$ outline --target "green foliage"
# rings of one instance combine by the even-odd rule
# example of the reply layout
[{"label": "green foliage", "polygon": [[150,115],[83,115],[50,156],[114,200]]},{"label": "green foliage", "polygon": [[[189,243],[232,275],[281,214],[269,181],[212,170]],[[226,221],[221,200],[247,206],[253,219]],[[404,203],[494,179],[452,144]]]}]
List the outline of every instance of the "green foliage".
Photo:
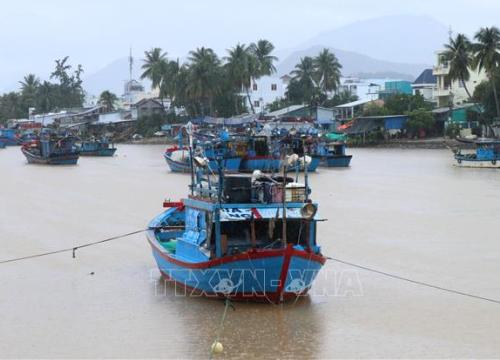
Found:
[{"label": "green foliage", "polygon": [[162,125],[167,122],[165,115],[157,114],[152,114],[154,115],[140,117],[137,121],[136,128],[137,132],[143,136],[148,137],[152,137],[155,132],[159,131]]},{"label": "green foliage", "polygon": [[363,115],[366,116],[380,116],[389,115],[389,112],[387,108],[374,103],[370,103],[365,106],[363,110]]},{"label": "green foliage", "polygon": [[387,114],[392,115],[398,115],[405,114],[413,110],[418,109],[424,109],[431,110],[431,105],[425,101],[424,97],[419,94],[415,95],[401,94],[395,94],[388,97],[385,101],[384,106],[387,111]]},{"label": "green foliage", "polygon": [[118,97],[113,93],[107,90],[102,92],[99,98],[99,104],[104,107],[106,112],[110,112],[114,111],[115,107],[115,103],[118,99]]},{"label": "green foliage", "polygon": [[407,120],[406,126],[407,130],[411,133],[416,133],[422,130],[428,131],[433,129],[435,124],[435,120],[431,112],[425,109],[420,109],[414,110],[408,113],[409,117],[408,122]]},{"label": "green foliage", "polygon": [[79,64],[75,70],[71,72],[72,66],[68,64],[68,57],[55,61],[56,65],[54,70],[51,74],[50,78],[57,81],[54,83],[47,81],[42,82],[33,74],[26,75],[23,80],[19,82],[22,89],[18,92],[12,92],[0,96],[0,122],[4,124],[7,119],[14,118],[27,118],[29,108],[35,108],[38,113],[53,111],[63,108],[80,107],[83,105],[84,97],[81,76],[83,69]]},{"label": "green foliage", "polygon": [[323,49],[317,56],[313,58],[308,56],[301,58],[299,62],[291,73],[292,79],[288,86],[287,97],[292,103],[304,103],[312,105],[330,106],[325,104],[328,100],[329,93],[336,90],[340,84],[341,69],[342,67],[335,55],[327,49]]},{"label": "green foliage", "polygon": [[447,126],[445,131],[445,135],[450,138],[456,138],[460,133],[461,128],[459,124],[453,123],[452,123]]}]

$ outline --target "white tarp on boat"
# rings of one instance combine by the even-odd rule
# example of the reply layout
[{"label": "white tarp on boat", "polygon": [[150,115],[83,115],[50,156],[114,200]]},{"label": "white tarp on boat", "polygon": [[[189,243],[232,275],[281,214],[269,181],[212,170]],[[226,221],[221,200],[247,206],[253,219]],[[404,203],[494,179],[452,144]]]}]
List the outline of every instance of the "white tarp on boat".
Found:
[{"label": "white tarp on boat", "polygon": [[[220,214],[220,221],[241,221],[250,220],[252,217],[256,220],[261,219],[282,218],[283,214],[283,207],[273,207],[271,208],[225,208],[221,209]],[[289,219],[302,219],[300,208],[287,208],[286,213],[286,217]],[[317,213],[314,218],[317,220]]]}]

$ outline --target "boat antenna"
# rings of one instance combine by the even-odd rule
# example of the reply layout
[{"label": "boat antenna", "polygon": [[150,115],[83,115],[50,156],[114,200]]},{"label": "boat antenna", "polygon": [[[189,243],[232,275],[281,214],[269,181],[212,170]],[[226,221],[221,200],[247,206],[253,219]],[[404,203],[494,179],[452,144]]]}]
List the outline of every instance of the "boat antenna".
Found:
[{"label": "boat antenna", "polygon": [[192,136],[193,126],[191,122],[189,121],[186,125],[185,127],[188,137],[189,154],[190,162],[191,182],[191,195],[194,195],[195,181],[194,167],[193,158],[193,140]]},{"label": "boat antenna", "polygon": [[309,196],[308,176],[308,167],[309,165],[306,160],[307,158],[307,154],[305,142],[305,137],[303,140],[302,138],[303,146],[303,153],[304,159],[303,157],[304,169],[304,173],[305,193],[305,199],[307,203]]}]

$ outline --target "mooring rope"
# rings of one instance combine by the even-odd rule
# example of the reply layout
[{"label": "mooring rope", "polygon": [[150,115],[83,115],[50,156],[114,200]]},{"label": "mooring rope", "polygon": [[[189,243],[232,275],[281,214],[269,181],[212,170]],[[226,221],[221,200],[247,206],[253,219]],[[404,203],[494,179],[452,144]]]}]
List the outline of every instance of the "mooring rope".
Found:
[{"label": "mooring rope", "polygon": [[414,284],[431,288],[450,293],[454,294],[468,297],[484,301],[500,304],[500,300],[486,297],[469,293],[440,286],[421,281],[415,280],[394,274],[379,270],[368,267],[343,260],[331,257],[327,257],[327,259],[341,263],[350,266],[381,275],[403,281],[409,282]]},{"label": "mooring rope", "polygon": [[81,248],[88,247],[115,240],[127,237],[136,234],[147,231],[149,229],[142,229],[116,236],[115,236],[102,240],[88,243],[68,248],[42,253],[36,254],[15,258],[0,261],[0,264],[10,263],[15,262],[51,255],[67,252],[72,252],[74,259],[76,256],[76,250]]},{"label": "mooring rope", "polygon": [[211,346],[210,352],[209,359],[212,359],[214,353],[219,342],[222,332],[227,313],[228,308],[231,307],[234,311],[235,309],[228,297],[225,300],[225,306],[219,326],[217,330],[216,338],[215,339]]}]

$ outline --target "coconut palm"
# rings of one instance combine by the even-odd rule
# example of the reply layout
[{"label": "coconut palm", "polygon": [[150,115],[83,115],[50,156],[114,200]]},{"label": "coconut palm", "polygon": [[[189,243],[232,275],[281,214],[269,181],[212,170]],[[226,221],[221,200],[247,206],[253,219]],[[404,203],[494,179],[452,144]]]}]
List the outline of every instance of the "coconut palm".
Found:
[{"label": "coconut palm", "polygon": [[450,36],[449,43],[444,45],[445,49],[442,55],[444,60],[449,61],[449,72],[448,76],[451,81],[459,81],[463,86],[469,98],[472,99],[472,97],[466,83],[470,78],[470,68],[472,68],[474,64],[472,49],[472,44],[468,38],[463,34],[457,34],[454,40]]},{"label": "coconut palm", "polygon": [[315,71],[314,62],[312,57],[307,56],[300,59],[300,63],[296,64],[295,69],[291,73],[293,79],[298,81],[304,84],[309,84],[316,87],[315,76]]},{"label": "coconut palm", "polygon": [[474,38],[478,42],[473,45],[474,51],[474,61],[475,67],[480,71],[484,69],[487,75],[493,90],[494,94],[497,117],[500,117],[500,108],[495,81],[495,73],[500,64],[500,30],[496,27],[482,28],[476,33]]},{"label": "coconut palm", "polygon": [[253,113],[255,113],[255,110],[251,101],[249,90],[252,80],[258,73],[258,68],[259,68],[256,57],[253,56],[249,48],[244,45],[239,43],[234,47],[227,50],[228,54],[225,58],[226,62],[225,66],[228,75],[231,81],[237,90],[241,92],[245,91],[249,103]]},{"label": "coconut palm", "polygon": [[147,78],[147,79],[151,80],[152,86],[153,89],[159,87],[160,87],[162,79],[167,63],[167,52],[162,52],[162,48],[153,48],[149,51],[145,51],[145,57],[143,60],[144,64],[142,66],[143,72],[140,77],[143,79]]},{"label": "coconut palm", "polygon": [[249,49],[250,53],[254,56],[257,62],[257,78],[263,76],[267,75],[271,75],[276,72],[276,69],[273,62],[279,61],[277,57],[270,54],[274,51],[274,45],[267,40],[262,39],[254,43],[250,44]]},{"label": "coconut palm", "polygon": [[114,111],[115,107],[114,105],[118,98],[115,94],[107,90],[102,92],[99,98],[99,102],[101,106],[103,106],[106,110],[106,112],[110,112]]},{"label": "coconut palm", "polygon": [[214,97],[217,93],[220,73],[220,60],[213,50],[209,48],[202,47],[190,52],[188,59],[190,63],[188,68],[189,72],[188,81],[186,90],[188,97],[198,100],[201,110],[201,114],[205,115],[205,107],[208,106],[209,112],[212,115],[212,102]]},{"label": "coconut palm", "polygon": [[21,86],[21,90],[23,94],[33,94],[35,93],[37,88],[40,84],[40,80],[33,74],[29,74],[25,76],[24,77],[23,81],[20,81]]},{"label": "coconut palm", "polygon": [[339,87],[340,83],[341,70],[342,66],[339,62],[336,56],[327,49],[323,49],[313,60],[314,70],[316,79],[325,97],[327,96],[328,92],[334,91]]}]

